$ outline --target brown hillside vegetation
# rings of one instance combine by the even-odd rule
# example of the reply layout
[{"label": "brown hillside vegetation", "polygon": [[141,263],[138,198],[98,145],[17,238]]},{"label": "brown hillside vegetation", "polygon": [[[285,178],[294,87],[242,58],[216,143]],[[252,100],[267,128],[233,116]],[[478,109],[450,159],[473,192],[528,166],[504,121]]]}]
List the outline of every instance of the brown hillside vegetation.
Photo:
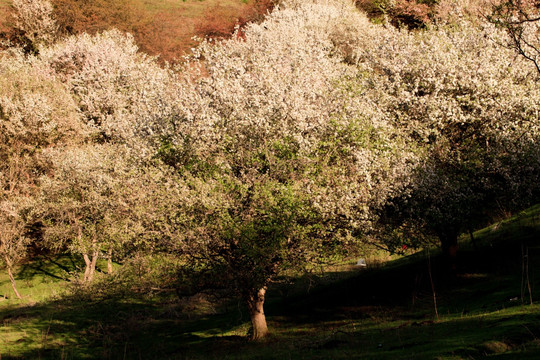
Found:
[{"label": "brown hillside vegetation", "polygon": [[[60,31],[64,35],[86,32],[93,34],[113,27],[125,32],[133,34],[141,50],[152,55],[159,55],[162,60],[173,61],[186,53],[198,43],[192,37],[204,37],[223,38],[231,35],[236,26],[241,26],[251,21],[259,21],[280,1],[276,0],[92,0],[51,0],[55,10],[55,15]],[[375,22],[389,21],[397,27],[423,28],[435,19],[445,19],[454,11],[448,7],[448,1],[442,7],[437,0],[356,0],[356,5]],[[12,0],[0,0],[0,33],[13,37],[12,22],[9,17]],[[467,0],[466,10],[473,16],[485,12],[493,0]]]},{"label": "brown hillside vegetation", "polygon": [[356,0],[355,2],[357,7],[366,13],[373,22],[378,23],[388,21],[393,25],[397,27],[405,27],[411,29],[424,28],[435,21],[446,21],[456,16],[465,16],[469,18],[483,17],[489,14],[490,9],[501,1],[495,0],[464,0],[452,2],[450,1],[426,0]]},{"label": "brown hillside vegetation", "polygon": [[[55,16],[62,34],[75,34],[85,32],[93,34],[113,27],[133,34],[141,50],[153,55],[160,55],[161,59],[172,61],[185,53],[196,44],[192,37],[199,36],[225,37],[232,33],[236,25],[242,25],[249,21],[257,20],[273,6],[273,0],[145,0],[52,0],[55,10]],[[9,16],[11,0],[0,0],[0,32],[8,33],[11,26]]]},{"label": "brown hillside vegetation", "polygon": [[6,32],[8,29],[8,21],[7,16],[9,12],[10,2],[10,0],[0,0],[0,33]]}]

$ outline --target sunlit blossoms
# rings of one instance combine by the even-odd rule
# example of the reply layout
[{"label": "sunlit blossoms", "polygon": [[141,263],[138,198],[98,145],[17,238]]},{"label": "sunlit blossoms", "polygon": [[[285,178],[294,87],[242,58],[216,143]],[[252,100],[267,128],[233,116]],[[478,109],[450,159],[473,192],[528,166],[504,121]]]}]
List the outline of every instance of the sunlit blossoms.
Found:
[{"label": "sunlit blossoms", "polygon": [[53,14],[53,6],[48,0],[13,0],[13,5],[14,11],[13,13],[14,27],[19,31],[32,43],[34,47],[51,44],[55,39],[57,31],[57,26]]},{"label": "sunlit blossoms", "polygon": [[[252,338],[262,338],[268,333],[263,307],[266,291],[278,274],[289,269],[304,270],[355,254],[361,244],[370,241],[394,249],[421,246],[420,239],[438,237],[446,254],[455,254],[458,235],[492,220],[494,204],[508,212],[540,200],[540,118],[539,74],[532,63],[501,44],[508,43],[508,33],[459,9],[459,3],[451,3],[446,17],[436,18],[429,29],[414,31],[373,24],[352,3],[335,0],[284,1],[260,23],[239,28],[228,41],[203,40],[178,68],[158,65],[157,59],[140,53],[132,36],[113,30],[94,35],[85,34],[53,40],[54,24],[48,2],[20,1],[15,6],[21,30],[35,35],[36,52],[12,48],[0,53],[0,168],[2,233],[0,253],[13,281],[12,268],[24,256],[26,243],[34,242],[54,253],[70,253],[85,259],[79,280],[86,285],[94,280],[98,259],[107,259],[108,273],[113,273],[113,260],[139,259],[157,254],[178,259],[179,294],[217,287],[232,291],[246,302],[253,324]],[[39,236],[28,234],[29,226],[40,226]]]}]

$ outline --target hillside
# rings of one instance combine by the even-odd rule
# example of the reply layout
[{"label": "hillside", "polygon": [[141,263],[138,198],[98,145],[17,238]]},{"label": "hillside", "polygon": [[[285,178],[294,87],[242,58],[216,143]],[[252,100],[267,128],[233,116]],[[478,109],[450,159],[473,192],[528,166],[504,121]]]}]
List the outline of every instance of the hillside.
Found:
[{"label": "hillside", "polygon": [[11,1],[9,0],[1,0],[0,3],[0,32],[9,30],[8,29],[8,18],[9,8]]},{"label": "hillside", "polygon": [[[62,33],[67,34],[75,34],[85,32],[94,33],[109,29],[113,27],[133,34],[141,50],[152,55],[158,55],[165,60],[173,60],[187,53],[197,42],[192,38],[196,36],[203,37],[207,36],[220,37],[225,37],[230,35],[236,25],[241,25],[249,21],[259,19],[272,5],[272,1],[250,0],[154,0],[150,1],[138,0],[87,1],[67,0],[53,0],[54,15]],[[9,30],[10,21],[8,16],[11,0],[0,0],[0,32]]]},{"label": "hillside", "polygon": [[[457,276],[450,281],[445,276],[437,250],[433,250],[428,263],[428,253],[424,251],[379,265],[370,262],[365,270],[347,266],[336,272],[288,281],[277,287],[270,295],[267,313],[273,335],[263,343],[248,343],[242,335],[248,325],[244,310],[234,302],[217,303],[203,296],[193,297],[190,302],[178,302],[164,293],[145,299],[137,297],[117,298],[100,298],[90,294],[64,297],[43,296],[43,283],[60,294],[65,284],[56,278],[72,266],[63,259],[44,259],[28,263],[18,269],[18,279],[26,299],[23,303],[12,300],[0,300],[0,353],[3,359],[110,359],[131,358],[158,359],[340,359],[360,358],[379,359],[456,359],[467,358],[536,359],[540,354],[540,305],[531,305],[526,280],[528,274],[534,303],[539,300],[538,289],[540,285],[540,206],[536,206],[511,218],[475,233],[476,241],[474,247],[467,235],[461,238]],[[3,273],[0,279],[0,293],[9,294],[8,280]],[[529,253],[528,273],[522,271],[522,248]],[[436,296],[438,317],[435,312],[432,289],[429,278],[429,263]]]},{"label": "hillside", "polygon": [[[273,2],[171,2],[54,0],[56,9],[49,0],[12,0],[17,26],[2,35],[14,41],[0,41],[0,320],[0,357],[16,359],[68,359],[379,358],[400,359],[421,358],[534,357],[538,355],[538,278],[540,195],[540,68],[538,60],[540,20],[536,3],[506,3],[490,9],[492,17],[479,16],[468,0],[442,0],[428,5],[396,0],[367,15],[354,2],[338,0],[284,0],[260,21],[257,16]],[[181,55],[180,14],[185,14],[184,29],[210,37],[175,64],[165,62]],[[253,19],[231,37],[232,25]],[[516,15],[529,19],[515,24]],[[353,265],[362,258],[367,267]]]}]

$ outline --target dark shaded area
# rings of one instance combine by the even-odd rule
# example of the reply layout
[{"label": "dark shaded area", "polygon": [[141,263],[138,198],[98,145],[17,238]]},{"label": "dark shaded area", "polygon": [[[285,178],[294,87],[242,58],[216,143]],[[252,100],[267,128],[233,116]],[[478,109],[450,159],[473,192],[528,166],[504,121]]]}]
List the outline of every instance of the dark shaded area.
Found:
[{"label": "dark shaded area", "polygon": [[375,22],[384,22],[386,17],[393,26],[401,28],[402,27],[412,30],[425,28],[430,23],[435,13],[435,6],[439,2],[431,0],[403,0],[391,1],[355,0],[356,6],[367,14],[370,19]]},{"label": "dark shaded area", "polygon": [[41,255],[33,258],[20,266],[17,278],[23,280],[28,280],[37,276],[41,276],[45,275],[54,279],[61,280],[66,280],[69,278],[69,274],[79,269],[84,268],[84,264],[82,259],[77,260],[73,256],[69,255],[58,257],[53,257],[45,255]]},{"label": "dark shaded area", "polygon": [[[285,280],[270,288],[266,311],[272,334],[264,343],[249,342],[240,330],[235,336],[231,331],[250,321],[247,310],[235,300],[210,301],[206,296],[193,297],[191,305],[181,301],[173,295],[146,297],[142,294],[109,294],[104,298],[82,292],[54,301],[25,307],[0,310],[0,322],[5,325],[20,324],[29,332],[47,334],[38,350],[34,344],[23,339],[17,341],[29,350],[19,357],[2,353],[2,359],[201,359],[247,358],[268,359],[348,359],[352,358],[401,359],[432,359],[438,356],[477,358],[492,356],[502,359],[536,359],[540,353],[540,308],[527,306],[529,293],[522,286],[523,248],[528,249],[529,272],[534,300],[540,281],[540,231],[537,226],[501,224],[496,230],[486,230],[476,241],[477,251],[468,239],[460,244],[456,275],[449,275],[438,251],[429,255],[424,252],[392,262],[380,268],[352,269],[345,273],[330,273],[323,276],[297,278],[294,284]],[[56,276],[73,265],[67,257],[59,259],[41,259],[24,267],[21,276],[30,276],[34,270]],[[438,322],[434,312],[433,295],[429,273],[429,264],[436,294],[438,313],[445,317]],[[52,339],[61,337],[63,341],[47,341],[47,335]]]},{"label": "dark shaded area", "polygon": [[[496,234],[496,238],[486,238],[476,251],[473,244],[464,243],[458,255],[455,273],[448,273],[444,258],[439,251],[432,254],[429,262],[427,252],[422,252],[410,257],[395,261],[382,268],[363,271],[358,276],[312,291],[309,297],[290,298],[284,300],[286,312],[300,314],[304,313],[307,320],[313,317],[312,310],[327,308],[330,318],[336,307],[388,307],[394,309],[401,308],[405,310],[425,310],[432,301],[433,294],[429,272],[429,263],[436,293],[439,298],[439,313],[459,311],[497,310],[507,303],[508,298],[521,298],[520,286],[522,275],[523,246],[528,248],[530,261],[529,277],[533,283],[533,295],[540,279],[540,229],[532,226],[523,226],[506,230],[502,228]],[[477,298],[481,299],[481,303],[470,303]],[[324,311],[317,311],[321,317]]]}]

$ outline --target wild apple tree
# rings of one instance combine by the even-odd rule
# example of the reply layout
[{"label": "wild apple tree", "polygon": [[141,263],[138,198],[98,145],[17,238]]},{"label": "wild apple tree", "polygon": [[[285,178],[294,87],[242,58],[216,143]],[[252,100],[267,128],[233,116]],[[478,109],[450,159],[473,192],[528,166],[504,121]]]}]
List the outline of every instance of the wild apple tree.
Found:
[{"label": "wild apple tree", "polygon": [[167,118],[171,112],[171,96],[176,96],[173,73],[167,68],[160,67],[154,59],[139,52],[132,36],[111,30],[93,36],[86,34],[68,37],[42,50],[37,59],[46,66],[54,77],[63,83],[77,106],[82,121],[88,129],[86,136],[81,138],[78,146],[53,149],[47,152],[47,158],[54,170],[43,181],[40,215],[46,225],[44,233],[48,246],[59,251],[66,250],[82,256],[85,262],[84,282],[89,282],[93,279],[98,259],[103,256],[108,262],[108,270],[112,271],[112,257],[121,258],[143,247],[148,248],[150,240],[159,238],[152,229],[158,226],[154,210],[164,208],[159,204],[153,204],[151,198],[158,202],[158,194],[162,195],[164,190],[160,184],[167,184],[158,177],[159,169],[152,170],[152,157],[155,152],[150,136],[153,132],[152,118]]},{"label": "wild apple tree", "polygon": [[185,198],[178,201],[179,248],[189,265],[208,286],[233,288],[247,304],[252,321],[252,338],[259,339],[268,333],[263,307],[266,290],[276,275],[286,269],[299,268],[346,253],[369,229],[373,221],[372,211],[398,189],[409,168],[407,160],[414,157],[394,131],[370,103],[362,100],[361,90],[351,88],[348,82],[358,69],[346,63],[348,32],[372,25],[352,5],[337,2],[289,2],[271,14],[263,23],[250,25],[231,40],[217,43],[205,42],[197,49],[193,59],[185,65],[183,85],[184,96],[177,106],[180,115],[164,120],[159,157],[177,172]]},{"label": "wild apple tree", "polygon": [[394,226],[419,226],[425,234],[437,236],[444,251],[451,259],[456,253],[458,235],[491,220],[497,212],[522,208],[539,199],[538,178],[540,171],[538,139],[540,135],[539,106],[540,102],[539,77],[533,66],[502,45],[507,37],[504,32],[488,22],[459,20],[454,23],[441,25],[433,31],[410,33],[388,28],[375,33],[375,37],[357,46],[355,52],[358,66],[365,71],[359,81],[370,83],[370,90],[366,92],[391,119],[395,126],[404,130],[410,143],[423,149],[422,159],[418,162],[407,191],[388,207],[385,218]]}]

